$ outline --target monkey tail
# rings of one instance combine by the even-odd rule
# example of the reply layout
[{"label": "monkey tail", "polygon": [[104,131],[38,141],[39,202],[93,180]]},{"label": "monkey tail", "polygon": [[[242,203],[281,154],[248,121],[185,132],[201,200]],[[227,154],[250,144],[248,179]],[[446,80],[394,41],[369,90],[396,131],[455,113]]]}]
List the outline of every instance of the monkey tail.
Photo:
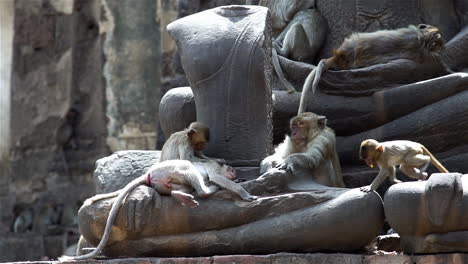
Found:
[{"label": "monkey tail", "polygon": [[273,46],[272,51],[272,62],[276,73],[280,80],[282,84],[287,90],[289,92],[295,92],[296,90],[288,80],[286,79],[279,63],[278,55],[276,50]]},{"label": "monkey tail", "polygon": [[423,153],[431,157],[431,162],[440,172],[444,173],[448,173],[449,171],[439,162],[425,146],[421,145],[422,149],[423,149]]},{"label": "monkey tail", "polygon": [[111,228],[120,207],[120,206],[125,198],[133,189],[142,184],[146,183],[146,174],[145,176],[141,176],[135,179],[124,187],[119,193],[111,208],[101,240],[96,248],[91,252],[87,254],[79,256],[65,256],[58,258],[59,261],[80,260],[84,260],[96,257],[101,251],[105,246],[110,236],[111,232]]},{"label": "monkey tail", "polygon": [[318,84],[319,81],[325,65],[325,59],[322,59],[317,66],[307,77],[304,83],[301,95],[300,103],[298,111],[298,115],[304,112],[305,112],[307,103],[306,100],[308,92],[310,86],[312,86],[312,92],[314,95],[317,90]]}]

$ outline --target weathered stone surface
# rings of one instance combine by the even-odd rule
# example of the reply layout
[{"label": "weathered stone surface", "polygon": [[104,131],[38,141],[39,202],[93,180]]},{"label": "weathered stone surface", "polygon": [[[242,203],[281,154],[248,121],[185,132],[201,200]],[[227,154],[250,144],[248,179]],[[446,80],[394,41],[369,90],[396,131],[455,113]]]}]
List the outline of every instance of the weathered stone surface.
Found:
[{"label": "weathered stone surface", "polygon": [[[223,264],[227,263],[246,264],[260,263],[283,264],[304,264],[308,263],[313,264],[437,264],[441,263],[448,264],[463,264],[468,262],[468,254],[462,254],[458,253],[450,254],[424,255],[415,255],[411,256],[405,255],[370,255],[348,254],[337,253],[333,254],[322,254],[324,253],[310,254],[278,253],[280,254],[262,255],[233,255],[205,257],[175,258],[131,258],[109,259],[101,259],[85,261],[63,262],[65,264],[79,263],[86,264],[193,264]],[[56,262],[48,261],[37,261],[33,262],[16,262],[16,264],[53,264]]]},{"label": "weathered stone surface", "polygon": [[[2,260],[28,259],[39,254],[56,256],[61,253],[56,243],[48,242],[48,236],[63,233],[66,228],[76,228],[76,205],[93,193],[91,172],[96,159],[109,154],[106,145],[106,120],[104,110],[104,91],[102,80],[102,62],[101,37],[99,33],[100,1],[19,0],[15,1],[0,1],[0,36],[0,56],[2,60],[0,68],[0,164],[0,242],[5,253]],[[23,237],[23,232],[31,237],[30,242]],[[31,244],[41,240],[41,246]]]},{"label": "weathered stone surface", "polygon": [[[401,247],[404,252],[409,253],[429,253],[452,252],[468,252],[468,196],[466,190],[468,186],[468,175],[463,175],[455,173],[437,173],[431,175],[427,181],[410,182],[393,185],[388,190],[384,198],[385,214],[390,225],[401,237]],[[406,205],[401,207],[402,202]]]},{"label": "weathered stone surface", "polygon": [[105,41],[103,45],[106,62],[104,70],[104,76],[106,80],[107,109],[106,114],[109,119],[108,126],[109,137],[108,143],[112,151],[127,149],[155,149],[156,139],[156,127],[159,101],[160,97],[160,61],[161,55],[159,26],[157,16],[157,1],[150,0],[134,1],[130,0],[120,1],[112,1],[104,0],[103,5],[106,12]]},{"label": "weathered stone surface", "polygon": [[[23,234],[21,235],[3,235],[0,241],[0,262],[5,262],[14,260],[18,261],[35,260],[39,260],[46,258],[59,256],[63,253],[64,238],[62,235],[56,236],[46,236],[31,234]],[[78,236],[72,236],[71,239],[76,240]]]},{"label": "weathered stone surface", "polygon": [[171,134],[175,132],[180,131],[188,127],[190,123],[196,121],[196,108],[194,99],[192,91],[190,87],[180,87],[178,88],[174,88],[170,90],[165,94],[161,100],[159,107],[160,119],[159,121],[161,125],[165,137],[168,138]]},{"label": "weathered stone surface", "polygon": [[96,169],[94,173],[94,178],[96,190],[96,193],[106,193],[115,191],[122,188],[132,180],[144,174],[150,166],[159,161],[160,151],[120,151],[109,156],[96,161]]},{"label": "weathered stone surface", "polygon": [[268,14],[266,8],[254,6],[245,7],[241,6],[220,7],[180,19],[168,25],[168,31],[175,40],[180,51],[182,64],[187,75],[194,94],[197,111],[197,120],[205,123],[209,126],[213,136],[205,152],[209,156],[217,157],[223,152],[223,158],[233,161],[238,160],[251,161],[252,165],[257,165],[271,148],[271,121],[269,117],[271,110],[271,89],[269,83],[271,72],[271,30],[268,25]]}]

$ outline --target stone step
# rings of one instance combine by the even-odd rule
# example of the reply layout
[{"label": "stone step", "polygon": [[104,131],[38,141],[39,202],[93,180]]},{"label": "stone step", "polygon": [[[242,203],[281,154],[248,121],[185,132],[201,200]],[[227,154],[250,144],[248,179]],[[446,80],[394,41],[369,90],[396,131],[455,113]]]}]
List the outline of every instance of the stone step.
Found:
[{"label": "stone step", "polygon": [[[191,263],[204,264],[264,264],[294,264],[299,263],[330,264],[340,264],[344,263],[349,264],[403,264],[401,263],[422,264],[440,263],[449,264],[459,264],[468,263],[468,254],[460,253],[429,255],[371,255],[349,254],[341,254],[341,253],[327,254],[321,253],[309,254],[278,253],[269,255],[233,255],[204,257],[182,258],[133,258],[105,259],[63,262],[65,264],[69,263],[98,264],[187,264]],[[36,262],[13,262],[16,264],[56,264],[56,261],[38,261]]]}]

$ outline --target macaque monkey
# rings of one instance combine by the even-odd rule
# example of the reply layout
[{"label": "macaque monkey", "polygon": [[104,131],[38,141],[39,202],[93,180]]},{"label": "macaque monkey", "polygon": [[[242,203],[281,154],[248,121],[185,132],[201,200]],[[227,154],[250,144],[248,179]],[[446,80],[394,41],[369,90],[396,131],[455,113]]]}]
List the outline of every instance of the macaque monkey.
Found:
[{"label": "macaque monkey", "polygon": [[332,52],[334,55],[330,58],[321,60],[316,68],[308,75],[303,86],[298,114],[305,112],[307,93],[312,86],[312,93],[315,93],[323,70],[346,70],[367,67],[373,65],[385,63],[398,59],[406,59],[422,63],[428,61],[435,61],[441,64],[448,72],[452,72],[444,62],[440,58],[439,53],[443,48],[445,42],[440,33],[438,28],[430,25],[422,24],[416,26],[411,25],[407,28],[403,28],[392,30],[383,30],[367,33],[355,33],[346,38],[340,47]]},{"label": "macaque monkey", "polygon": [[225,161],[221,159],[207,158],[202,152],[206,145],[210,139],[210,132],[208,126],[200,122],[192,122],[189,127],[181,131],[174,132],[164,144],[161,152],[160,161],[180,159],[184,160],[195,161],[201,161],[210,159],[225,164]]},{"label": "macaque monkey", "polygon": [[341,169],[336,149],[336,141],[334,131],[326,126],[326,117],[309,112],[305,112],[295,117],[290,121],[291,136],[287,135],[283,143],[277,146],[274,154],[265,158],[261,163],[261,168],[260,173],[264,173],[270,169],[276,167],[281,169],[285,169],[294,173],[300,169],[308,169],[312,170],[312,175],[316,178],[318,182],[329,186],[338,187],[345,187],[341,173]]},{"label": "macaque monkey", "polygon": [[[83,260],[92,258],[98,255],[105,246],[111,233],[111,228],[123,201],[132,190],[141,185],[146,185],[152,187],[159,193],[163,195],[170,195],[180,202],[184,205],[195,209],[199,204],[190,193],[195,190],[199,196],[205,197],[214,193],[221,187],[239,195],[243,200],[250,201],[257,199],[257,197],[250,194],[241,186],[233,182],[236,177],[236,172],[232,167],[225,165],[219,165],[216,161],[210,160],[199,163],[198,162],[192,163],[186,160],[167,160],[154,165],[143,175],[135,179],[129,183],[122,189],[115,192],[95,196],[86,200],[84,204],[91,204],[96,201],[117,196],[109,213],[105,229],[100,242],[96,248],[91,252],[82,256],[70,257],[66,256],[59,259],[60,261],[73,260]],[[212,182],[217,185],[206,186],[205,180]]]},{"label": "macaque monkey", "polygon": [[376,163],[380,170],[379,173],[370,186],[361,187],[361,190],[365,192],[369,192],[377,189],[387,176],[394,183],[402,182],[396,179],[395,165],[400,165],[400,169],[403,173],[412,178],[424,180],[428,179],[428,175],[425,171],[431,162],[440,172],[447,173],[448,171],[422,144],[415,142],[402,140],[382,142],[380,143],[373,139],[366,139],[361,144],[359,154],[361,159],[365,161],[368,166],[373,167]]},{"label": "macaque monkey", "polygon": [[294,87],[286,79],[279,63],[278,54],[285,57],[293,60],[311,63],[314,58],[321,47],[325,40],[328,27],[327,23],[325,19],[316,8],[315,0],[277,0],[273,1],[261,1],[260,5],[266,6],[270,9],[271,13],[272,26],[275,31],[281,30],[281,33],[273,40],[272,57],[272,61],[275,71],[284,87],[291,93],[296,91]]}]

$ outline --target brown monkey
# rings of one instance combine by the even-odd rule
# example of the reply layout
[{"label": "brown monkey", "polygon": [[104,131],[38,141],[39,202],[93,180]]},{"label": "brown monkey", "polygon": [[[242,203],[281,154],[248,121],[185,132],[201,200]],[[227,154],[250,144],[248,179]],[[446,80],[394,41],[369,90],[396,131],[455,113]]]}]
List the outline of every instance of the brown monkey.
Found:
[{"label": "brown monkey", "polygon": [[[60,261],[71,260],[83,260],[95,257],[104,248],[111,233],[111,228],[116,216],[123,201],[128,194],[137,186],[145,184],[153,188],[163,195],[170,195],[178,200],[184,205],[194,208],[198,206],[198,203],[190,193],[194,188],[198,195],[204,197],[210,195],[215,192],[221,187],[239,195],[244,200],[251,201],[257,199],[257,197],[249,194],[242,186],[231,181],[236,178],[236,172],[232,167],[225,165],[219,165],[216,161],[210,160],[199,163],[192,163],[186,160],[167,160],[154,165],[143,175],[135,179],[129,183],[121,190],[111,193],[98,195],[85,201],[88,204],[99,200],[117,196],[109,213],[105,229],[100,242],[96,248],[91,252],[82,256],[70,257],[63,257],[59,259]],[[206,186],[205,180],[208,180],[217,185]]]},{"label": "brown monkey", "polygon": [[189,127],[181,131],[175,132],[168,139],[163,146],[160,158],[160,161],[180,159],[184,160],[195,161],[200,161],[208,159],[211,159],[221,163],[225,163],[225,161],[221,159],[214,159],[206,157],[202,152],[205,146],[210,140],[210,132],[208,126],[200,122],[192,122]]},{"label": "brown monkey", "polygon": [[355,33],[346,38],[340,47],[332,52],[335,54],[330,58],[321,60],[316,68],[308,75],[303,86],[298,114],[305,112],[306,102],[306,95],[312,85],[312,94],[317,90],[318,83],[323,70],[346,70],[365,67],[388,62],[392,60],[401,59],[407,59],[421,63],[432,60],[440,63],[448,72],[452,72],[444,62],[440,58],[439,54],[445,43],[437,27],[420,23],[417,27],[412,25],[406,28],[402,28],[393,30],[383,30],[367,33]]},{"label": "brown monkey", "polygon": [[336,141],[334,131],[326,126],[326,117],[309,112],[305,112],[295,117],[290,121],[291,136],[286,136],[284,142],[277,146],[274,154],[264,159],[261,163],[261,174],[272,168],[276,167],[294,172],[300,169],[312,169],[312,173],[318,182],[329,186],[340,187],[345,187],[341,173],[341,169],[336,149]]},{"label": "brown monkey", "polygon": [[440,172],[448,173],[448,171],[422,144],[415,142],[402,140],[382,142],[380,143],[373,139],[366,139],[361,144],[359,154],[361,159],[365,160],[366,164],[372,168],[376,163],[380,169],[379,173],[370,186],[361,187],[361,190],[365,192],[369,192],[377,189],[387,176],[394,183],[402,182],[396,179],[395,165],[400,165],[400,169],[403,173],[412,178],[424,180],[428,179],[428,175],[425,171],[430,163],[434,164]]}]

